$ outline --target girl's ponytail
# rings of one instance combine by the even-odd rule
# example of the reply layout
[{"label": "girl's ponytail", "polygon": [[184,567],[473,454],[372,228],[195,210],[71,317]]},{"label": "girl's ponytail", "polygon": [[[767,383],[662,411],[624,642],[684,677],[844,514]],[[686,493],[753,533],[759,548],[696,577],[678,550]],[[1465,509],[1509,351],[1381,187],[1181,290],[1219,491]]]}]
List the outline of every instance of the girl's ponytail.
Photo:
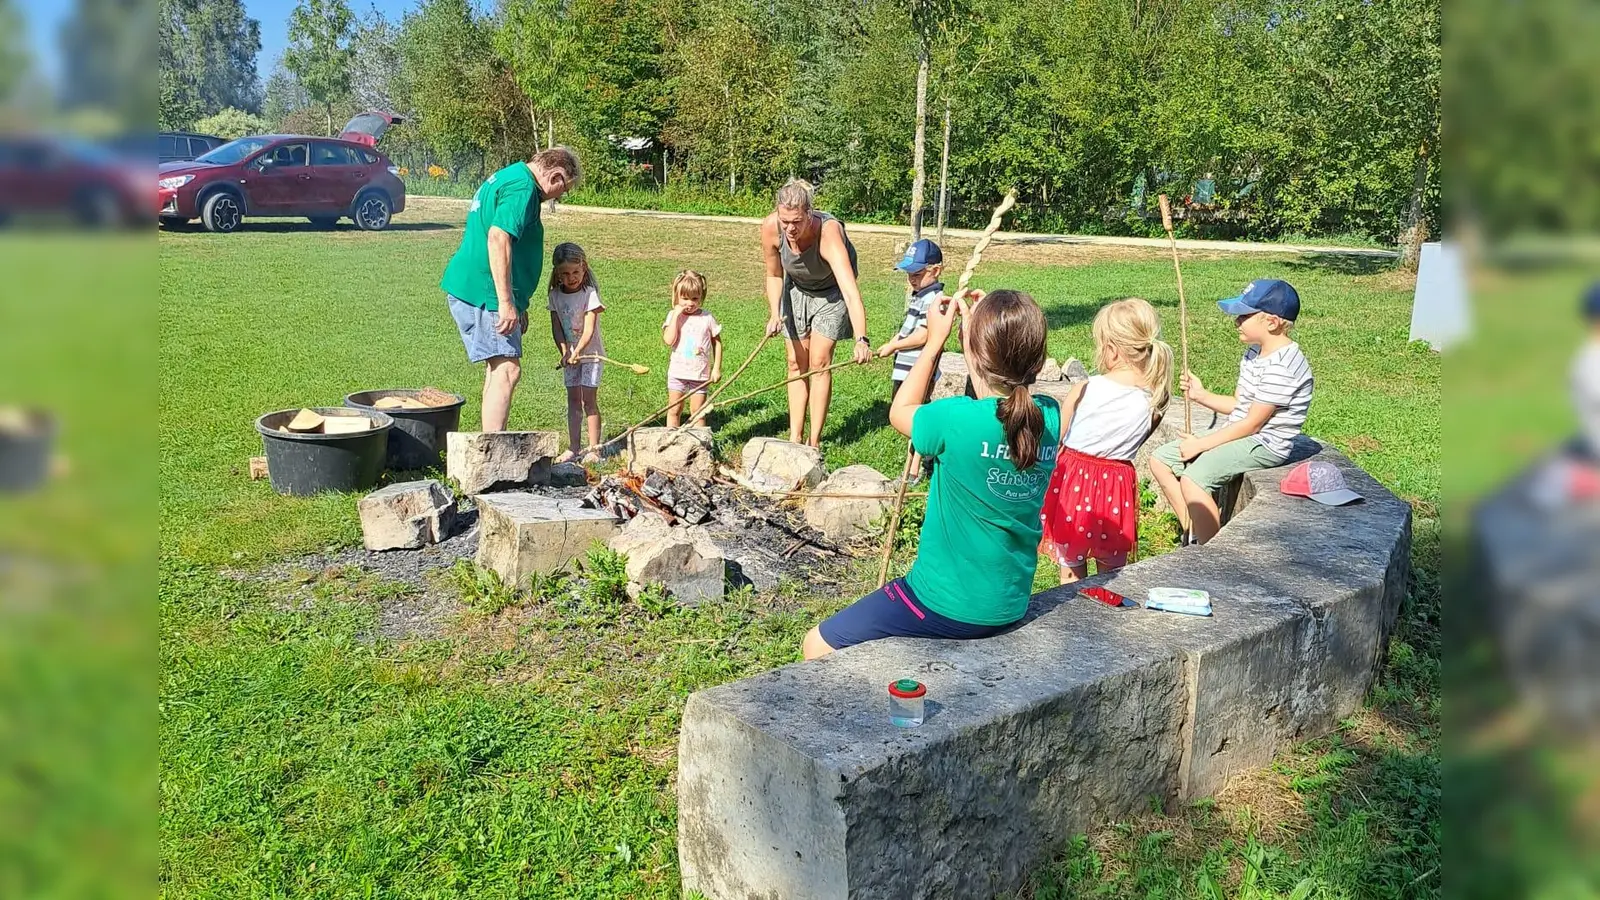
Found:
[{"label": "girl's ponytail", "polygon": [[1165,340],[1156,339],[1151,342],[1151,348],[1142,368],[1143,382],[1151,395],[1151,408],[1156,411],[1163,410],[1170,401],[1172,394],[1174,355],[1172,347]]},{"label": "girl's ponytail", "polygon": [[1045,362],[1047,330],[1046,316],[1029,294],[1012,290],[996,290],[986,295],[971,316],[968,341],[981,364],[978,372],[1001,397],[995,414],[1004,427],[1011,463],[1020,471],[1032,468],[1039,460],[1045,424],[1043,412],[1033,400],[1030,389]]},{"label": "girl's ponytail", "polygon": [[1010,449],[1010,459],[1019,471],[1032,468],[1038,460],[1045,425],[1042,410],[1033,401],[1028,385],[1024,384],[1016,387],[998,402],[997,415],[1003,426]]}]

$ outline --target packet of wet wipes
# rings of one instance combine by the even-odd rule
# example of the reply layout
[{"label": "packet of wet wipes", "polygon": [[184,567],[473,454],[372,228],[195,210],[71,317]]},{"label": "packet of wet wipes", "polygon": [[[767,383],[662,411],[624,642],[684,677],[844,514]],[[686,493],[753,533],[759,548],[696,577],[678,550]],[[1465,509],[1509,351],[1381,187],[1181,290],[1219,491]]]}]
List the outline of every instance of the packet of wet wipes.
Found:
[{"label": "packet of wet wipes", "polygon": [[1149,609],[1199,616],[1209,616],[1213,614],[1209,594],[1204,590],[1158,587],[1149,589],[1145,606]]}]

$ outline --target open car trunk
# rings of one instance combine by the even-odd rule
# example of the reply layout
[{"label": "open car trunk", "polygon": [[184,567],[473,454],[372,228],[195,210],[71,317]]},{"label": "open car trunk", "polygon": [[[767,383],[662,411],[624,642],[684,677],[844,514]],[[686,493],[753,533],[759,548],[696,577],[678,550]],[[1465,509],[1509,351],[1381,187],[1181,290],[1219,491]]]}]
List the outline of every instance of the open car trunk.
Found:
[{"label": "open car trunk", "polygon": [[393,113],[378,111],[368,111],[357,115],[345,125],[339,136],[340,139],[376,148],[377,143],[391,126],[403,123],[405,119]]}]

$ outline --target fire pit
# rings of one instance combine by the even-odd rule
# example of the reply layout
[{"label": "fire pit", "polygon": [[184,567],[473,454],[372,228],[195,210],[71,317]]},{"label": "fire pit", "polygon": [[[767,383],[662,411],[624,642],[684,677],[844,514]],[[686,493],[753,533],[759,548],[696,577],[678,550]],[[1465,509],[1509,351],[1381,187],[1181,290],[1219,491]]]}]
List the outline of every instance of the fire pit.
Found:
[{"label": "fire pit", "polygon": [[350,419],[361,419],[369,424],[363,428],[305,432],[287,430],[307,410],[293,409],[267,413],[256,420],[255,427],[263,438],[271,484],[279,493],[300,496],[326,491],[353,491],[370,489],[376,484],[384,469],[388,439],[395,420],[382,412],[342,407],[315,407],[308,410],[325,420],[334,419],[348,425]]},{"label": "fire pit", "polygon": [[395,422],[388,441],[386,464],[389,469],[401,471],[438,467],[446,447],[446,434],[459,429],[460,412],[466,398],[434,389],[411,390],[403,389],[365,391],[349,394],[344,399],[345,406],[390,416]]}]

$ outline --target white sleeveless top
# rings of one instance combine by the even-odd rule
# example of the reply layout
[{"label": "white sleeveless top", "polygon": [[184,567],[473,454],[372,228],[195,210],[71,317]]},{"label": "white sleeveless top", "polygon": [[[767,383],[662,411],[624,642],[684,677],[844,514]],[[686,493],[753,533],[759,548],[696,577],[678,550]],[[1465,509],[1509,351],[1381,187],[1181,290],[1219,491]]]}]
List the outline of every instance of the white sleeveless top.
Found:
[{"label": "white sleeveless top", "polygon": [[1152,412],[1150,394],[1143,388],[1125,385],[1104,376],[1097,375],[1090,378],[1084,389],[1062,442],[1063,446],[1080,453],[1105,459],[1131,461],[1150,433]]}]

